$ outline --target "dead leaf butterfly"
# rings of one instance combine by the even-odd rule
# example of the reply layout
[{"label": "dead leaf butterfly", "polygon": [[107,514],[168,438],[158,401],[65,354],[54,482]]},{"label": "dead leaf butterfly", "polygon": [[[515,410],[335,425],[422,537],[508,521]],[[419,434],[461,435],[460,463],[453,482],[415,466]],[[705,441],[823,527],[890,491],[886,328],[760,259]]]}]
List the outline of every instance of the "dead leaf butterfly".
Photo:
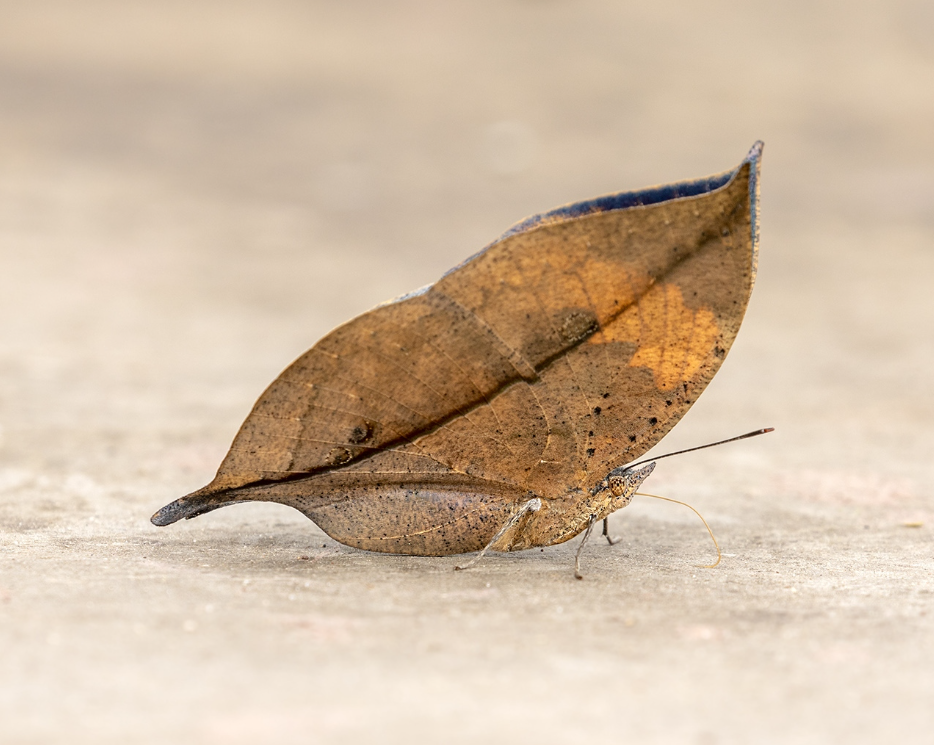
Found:
[{"label": "dead leaf butterfly", "polygon": [[274,501],[297,508],[337,541],[363,550],[412,555],[448,555],[482,550],[511,551],[563,543],[628,503],[655,463],[626,467],[658,442],[688,410],[720,367],[739,329],[757,273],[758,177],[762,143],[757,142],[737,169],[708,178],[606,196],[560,208],[525,220],[431,285],[384,304],[335,329],[286,369],[259,398],[210,484],[162,508],[151,519],[158,527],[244,501]]}]

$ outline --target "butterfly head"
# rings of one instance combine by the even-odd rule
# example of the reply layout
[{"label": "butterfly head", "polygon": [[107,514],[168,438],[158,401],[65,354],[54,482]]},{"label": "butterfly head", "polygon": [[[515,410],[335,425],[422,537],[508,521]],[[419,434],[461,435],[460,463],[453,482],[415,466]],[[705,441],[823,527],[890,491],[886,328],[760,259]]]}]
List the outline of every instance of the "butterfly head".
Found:
[{"label": "butterfly head", "polygon": [[629,502],[634,494],[644,481],[653,471],[656,465],[655,461],[633,467],[622,467],[612,470],[595,488],[592,492],[594,496],[603,491],[609,490],[618,501],[624,501],[623,507]]}]

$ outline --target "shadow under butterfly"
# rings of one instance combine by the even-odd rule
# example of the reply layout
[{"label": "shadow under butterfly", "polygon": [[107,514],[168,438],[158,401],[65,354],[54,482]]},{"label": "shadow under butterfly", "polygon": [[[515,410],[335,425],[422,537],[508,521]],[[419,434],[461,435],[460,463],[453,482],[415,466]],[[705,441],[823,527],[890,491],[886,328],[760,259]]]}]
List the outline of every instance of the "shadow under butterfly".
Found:
[{"label": "shadow under butterfly", "polygon": [[757,142],[737,169],[703,179],[600,197],[529,218],[431,285],[384,304],[338,327],[287,368],[259,398],[210,484],[161,508],[151,519],[159,527],[243,501],[273,501],[297,508],[337,541],[363,550],[414,555],[450,555],[486,549],[510,551],[563,543],[629,503],[655,463],[626,467],[657,443],[687,411],[719,369],[739,329],[756,276],[758,233],[758,179],[762,142]]}]

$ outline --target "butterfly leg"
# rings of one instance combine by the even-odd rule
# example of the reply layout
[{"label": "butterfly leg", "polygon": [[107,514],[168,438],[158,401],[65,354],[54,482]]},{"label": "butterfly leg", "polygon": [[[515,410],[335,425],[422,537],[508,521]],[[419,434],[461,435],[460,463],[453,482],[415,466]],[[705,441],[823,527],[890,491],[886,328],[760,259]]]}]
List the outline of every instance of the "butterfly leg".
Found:
[{"label": "butterfly leg", "polygon": [[596,520],[596,515],[591,515],[585,532],[577,551],[575,558],[575,570],[574,574],[575,578],[579,580],[583,579],[583,576],[580,571],[580,557],[584,546],[588,540]]},{"label": "butterfly leg", "polygon": [[603,523],[603,535],[611,546],[619,542],[622,539],[618,536],[612,536],[609,534],[608,523],[608,518],[604,518]]},{"label": "butterfly leg", "polygon": [[517,513],[511,517],[478,554],[464,565],[455,566],[455,570],[465,570],[477,563],[493,545],[497,543],[509,530],[516,526],[523,517],[530,512],[538,511],[541,507],[541,500],[536,497],[524,503]]}]

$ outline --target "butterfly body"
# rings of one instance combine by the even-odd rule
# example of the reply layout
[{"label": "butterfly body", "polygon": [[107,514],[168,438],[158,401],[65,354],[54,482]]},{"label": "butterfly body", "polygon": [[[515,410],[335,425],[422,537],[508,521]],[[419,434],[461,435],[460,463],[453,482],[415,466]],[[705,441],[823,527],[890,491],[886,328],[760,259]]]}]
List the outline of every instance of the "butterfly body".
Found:
[{"label": "butterfly body", "polygon": [[[760,143],[736,170],[707,179],[592,200],[529,219],[429,287],[383,305],[334,330],[288,368],[258,400],[211,484],[157,511],[153,523],[163,525],[240,501],[275,501],[298,508],[337,541],[363,549],[395,553],[439,555],[478,551],[510,524],[492,548],[514,550],[563,542],[627,502],[637,487],[608,475],[646,452],[680,419],[717,371],[738,330],[755,278],[757,179]],[[522,508],[537,499],[534,511]]]}]

